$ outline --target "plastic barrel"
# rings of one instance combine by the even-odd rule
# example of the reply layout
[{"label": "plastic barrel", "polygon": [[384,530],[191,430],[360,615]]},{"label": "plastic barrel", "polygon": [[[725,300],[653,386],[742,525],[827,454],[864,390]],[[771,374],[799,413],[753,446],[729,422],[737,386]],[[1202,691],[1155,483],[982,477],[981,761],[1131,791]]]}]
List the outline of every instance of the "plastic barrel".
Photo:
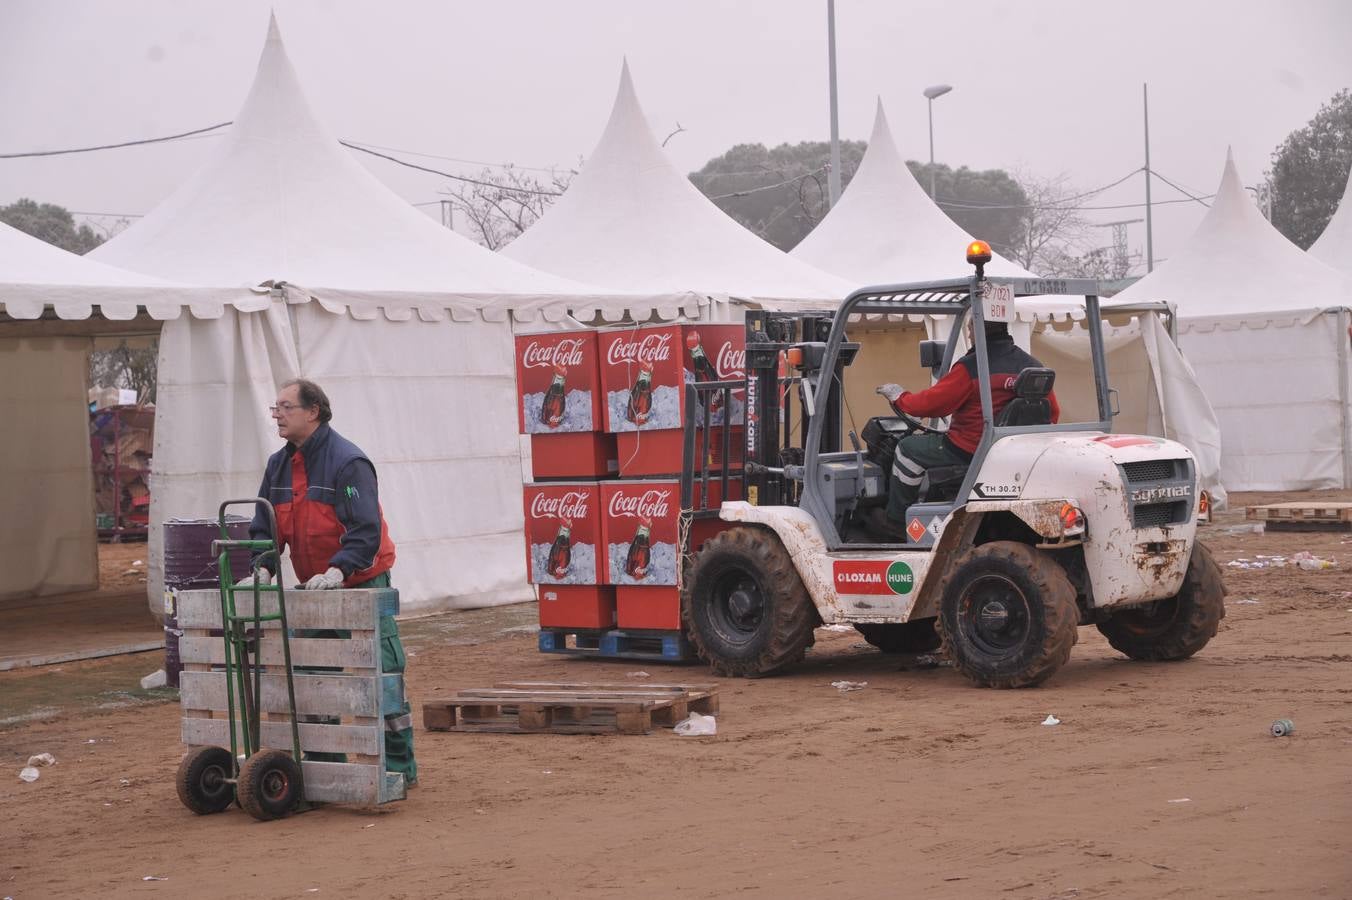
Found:
[{"label": "plastic barrel", "polygon": [[[179,630],[177,626],[176,595],[181,590],[218,588],[219,584],[218,560],[211,552],[211,543],[220,537],[219,522],[214,519],[174,519],[163,524],[165,627],[165,670],[168,685],[177,687],[182,666],[179,651]],[[246,549],[231,551],[229,558],[232,577],[237,580],[249,572],[250,554]],[[227,516],[226,529],[231,538],[247,540],[250,520],[239,516]]]}]

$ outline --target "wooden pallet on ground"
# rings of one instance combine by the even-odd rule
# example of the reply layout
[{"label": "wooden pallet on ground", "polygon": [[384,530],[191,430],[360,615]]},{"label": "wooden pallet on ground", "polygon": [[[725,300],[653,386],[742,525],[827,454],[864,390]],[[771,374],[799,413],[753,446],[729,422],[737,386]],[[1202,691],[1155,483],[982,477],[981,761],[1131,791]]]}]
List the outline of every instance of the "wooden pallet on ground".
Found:
[{"label": "wooden pallet on ground", "polygon": [[1292,531],[1352,531],[1352,502],[1320,502],[1296,501],[1292,502],[1246,506],[1246,519],[1264,521],[1266,529]]},{"label": "wooden pallet on ground", "polygon": [[642,734],[651,732],[654,726],[672,727],[693,711],[711,715],[718,713],[717,685],[651,685],[532,682],[511,682],[492,688],[462,689],[451,697],[426,701],[423,705],[424,727],[430,731],[482,733],[605,733]]}]

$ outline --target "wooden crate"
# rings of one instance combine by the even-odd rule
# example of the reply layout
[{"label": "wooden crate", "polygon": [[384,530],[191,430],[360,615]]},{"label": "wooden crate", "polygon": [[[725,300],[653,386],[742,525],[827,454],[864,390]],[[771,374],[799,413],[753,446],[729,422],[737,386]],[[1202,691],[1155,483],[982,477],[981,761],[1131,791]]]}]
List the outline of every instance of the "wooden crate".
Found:
[{"label": "wooden crate", "polygon": [[645,734],[655,726],[672,727],[693,711],[711,715],[718,713],[717,685],[655,685],[534,682],[505,682],[493,688],[464,689],[449,697],[423,702],[424,726],[429,731],[488,733],[604,733]]},{"label": "wooden crate", "polygon": [[[398,612],[398,591],[392,590],[287,591],[285,600],[290,630],[350,630],[351,638],[293,637],[290,642],[297,713],[305,717],[323,717],[329,721],[299,723],[302,752],[345,753],[348,762],[302,761],[306,801],[339,802],[371,806],[405,798],[404,775],[387,771],[384,750],[384,715],[397,712],[404,702],[403,675],[382,672],[379,644],[379,618]],[[230,747],[223,638],[209,633],[221,627],[221,600],[217,590],[180,591],[177,601],[183,671],[180,678],[181,738],[185,744]],[[292,741],[280,622],[261,622],[263,634],[257,655],[262,667],[260,744],[265,747],[291,751]],[[243,590],[236,594],[236,613],[253,613],[253,596]],[[265,615],[276,611],[276,594],[263,594],[259,610]]]},{"label": "wooden crate", "polygon": [[1343,531],[1352,530],[1352,502],[1320,502],[1296,501],[1292,502],[1246,506],[1246,519],[1264,521],[1266,528],[1274,530],[1307,531]]}]

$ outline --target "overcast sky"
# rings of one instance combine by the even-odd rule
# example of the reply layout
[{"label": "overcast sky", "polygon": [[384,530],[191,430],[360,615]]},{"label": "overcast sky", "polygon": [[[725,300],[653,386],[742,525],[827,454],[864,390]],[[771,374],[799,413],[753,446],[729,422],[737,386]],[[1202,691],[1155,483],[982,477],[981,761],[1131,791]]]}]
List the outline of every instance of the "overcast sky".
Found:
[{"label": "overcast sky", "polygon": [[[340,138],[465,160],[533,166],[569,165],[589,153],[605,124],[625,55],[640,99],[659,139],[681,124],[667,151],[681,171],[693,171],[734,144],[828,139],[826,0],[631,0],[454,2],[323,0],[205,3],[170,0],[0,0],[0,153],[85,146],[177,133],[231,119],[246,95],[264,39],[269,10],[274,7],[288,50],[316,113]],[[955,90],[934,104],[936,159],[956,166],[1018,168],[1046,177],[1064,173],[1083,191],[1111,182],[1143,164],[1141,83],[1149,82],[1153,169],[1200,195],[1214,192],[1229,144],[1246,185],[1258,183],[1275,147],[1338,90],[1352,85],[1352,3],[1345,0],[1214,0],[1045,2],[841,0],[836,3],[841,138],[867,139],[876,97],[882,97],[901,149],[908,158],[928,159],[925,86],[949,82]],[[33,160],[0,160],[0,204],[25,196],[85,212],[144,214],[189,175],[219,138],[205,137],[171,144]],[[1185,240],[1206,210],[1194,202],[1155,209],[1155,256],[1166,257]],[[409,202],[435,200],[445,181],[366,157],[361,162]],[[1092,201],[1097,205],[1142,203],[1144,186],[1141,175]],[[1102,221],[1143,216],[1139,207],[1094,213]],[[472,174],[477,165],[424,160],[435,167]],[[1144,226],[1134,225],[1129,239],[1133,249],[1144,246]],[[1155,200],[1181,196],[1157,181]]]}]

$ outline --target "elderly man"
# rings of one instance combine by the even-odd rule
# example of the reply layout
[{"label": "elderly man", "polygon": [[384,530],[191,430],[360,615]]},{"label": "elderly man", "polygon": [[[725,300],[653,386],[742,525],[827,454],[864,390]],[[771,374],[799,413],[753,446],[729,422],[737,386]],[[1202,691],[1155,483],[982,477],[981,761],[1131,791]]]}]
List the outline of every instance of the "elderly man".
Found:
[{"label": "elderly man", "polygon": [[[258,496],[269,499],[276,510],[279,534],[273,536],[264,510],[257,510],[249,532],[254,539],[275,539],[279,550],[289,548],[292,565],[305,590],[388,587],[396,552],[380,508],[375,467],[361,450],[330,427],[332,412],[326,393],[312,381],[297,378],[282,385],[271,413],[285,446],[269,458]],[[417,769],[413,754],[411,709],[407,701],[400,712],[386,717],[385,739],[387,768],[403,774],[408,785],[417,783]],[[390,674],[404,671],[405,656],[393,617],[380,618],[382,670]],[[266,584],[277,575],[268,562],[258,572]],[[323,636],[346,636],[326,631]]]}]

